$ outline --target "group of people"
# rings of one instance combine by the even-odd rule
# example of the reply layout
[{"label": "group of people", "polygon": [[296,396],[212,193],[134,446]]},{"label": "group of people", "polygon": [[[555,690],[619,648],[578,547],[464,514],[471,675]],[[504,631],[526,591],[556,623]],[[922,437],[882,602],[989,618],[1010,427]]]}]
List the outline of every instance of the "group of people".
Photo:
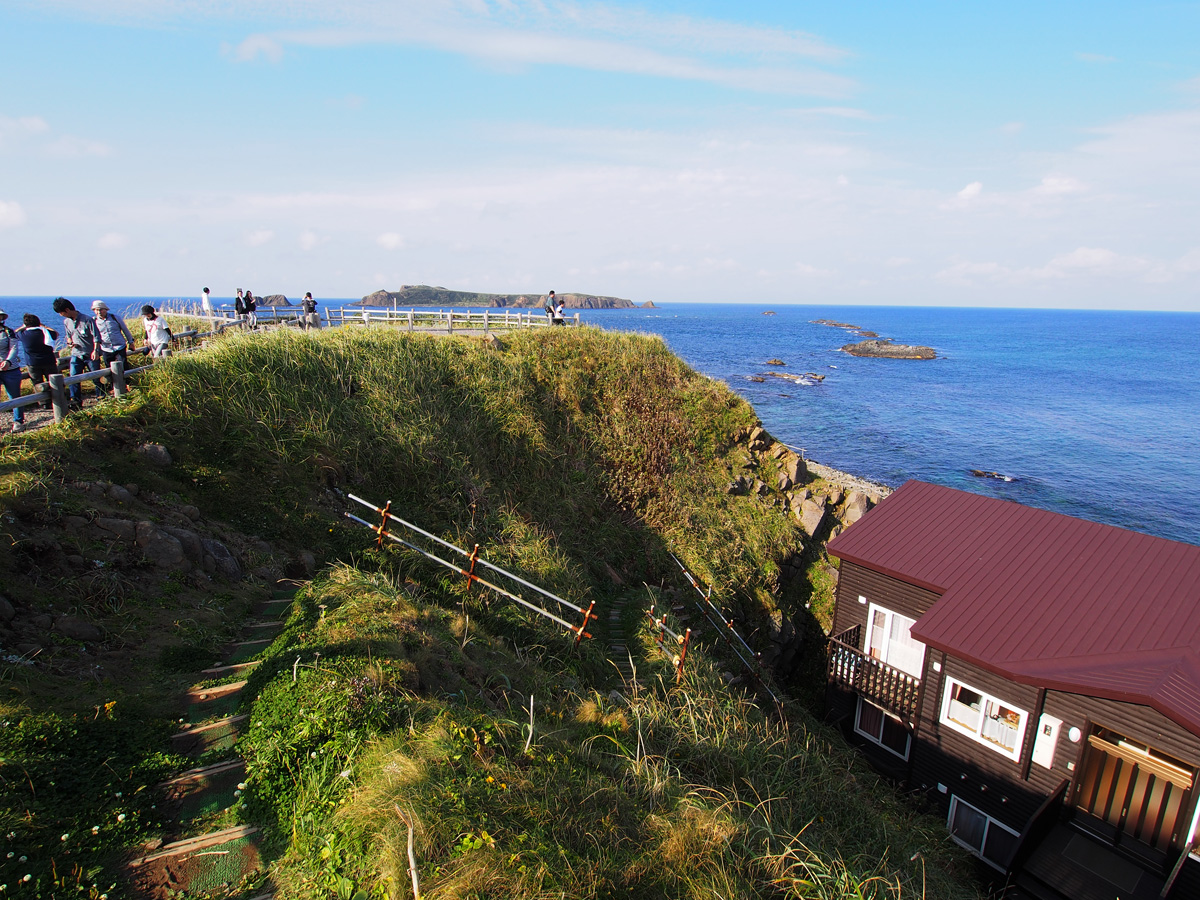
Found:
[{"label": "group of people", "polygon": [[[235,296],[234,309],[237,320],[248,328],[258,328],[257,308],[259,303],[251,291],[238,288]],[[310,291],[306,293],[301,304],[302,315],[299,319],[299,326],[305,330],[320,326],[319,316],[316,311],[317,304]],[[201,303],[204,314],[210,316],[215,314],[209,287],[203,287]]]},{"label": "group of people", "polygon": [[551,320],[552,325],[561,326],[565,326],[565,304],[561,299],[557,298],[554,290],[550,290],[548,294],[545,309]]},{"label": "group of people", "polygon": [[[53,302],[53,311],[61,316],[69,355],[70,375],[76,375],[110,366],[119,358],[125,365],[128,351],[136,348],[136,341],[122,317],[110,311],[105,301],[97,300],[91,304],[92,316],[78,311],[70,300],[60,297]],[[59,332],[42,324],[38,316],[31,313],[23,314],[21,325],[14,329],[7,325],[8,314],[0,309],[0,384],[10,400],[20,398],[23,375],[21,357],[23,351],[27,374],[35,389],[60,371],[56,343]],[[171,330],[151,305],[141,307],[147,347],[151,356],[165,356],[172,337]],[[70,386],[70,406],[74,409],[82,408],[82,386],[77,383]],[[13,408],[12,432],[24,430],[24,408]],[[113,385],[102,385],[100,389],[112,391]],[[47,393],[44,405],[48,409],[51,404]]]}]

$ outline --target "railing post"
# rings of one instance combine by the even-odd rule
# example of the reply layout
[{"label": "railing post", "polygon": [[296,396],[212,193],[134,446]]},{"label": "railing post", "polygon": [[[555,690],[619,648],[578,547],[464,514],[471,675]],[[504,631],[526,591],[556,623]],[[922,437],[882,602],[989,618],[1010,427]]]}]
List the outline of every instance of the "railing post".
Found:
[{"label": "railing post", "polygon": [[414,330],[414,310],[410,309],[407,316],[408,326],[408,331],[411,332]]},{"label": "railing post", "polygon": [[57,424],[63,420],[68,412],[68,395],[64,383],[64,377],[60,372],[48,376],[54,420]]},{"label": "railing post", "polygon": [[114,396],[119,398],[125,395],[127,391],[125,377],[125,364],[123,360],[118,357],[112,361],[110,368],[113,384]]},{"label": "railing post", "polygon": [[574,326],[577,327],[580,325],[580,313],[576,312],[573,317],[574,321]]},{"label": "railing post", "polygon": [[483,313],[483,327],[484,333],[486,336],[489,332],[489,311],[485,310]]},{"label": "railing post", "polygon": [[449,334],[453,332],[453,312],[452,310],[447,313],[447,333]]}]

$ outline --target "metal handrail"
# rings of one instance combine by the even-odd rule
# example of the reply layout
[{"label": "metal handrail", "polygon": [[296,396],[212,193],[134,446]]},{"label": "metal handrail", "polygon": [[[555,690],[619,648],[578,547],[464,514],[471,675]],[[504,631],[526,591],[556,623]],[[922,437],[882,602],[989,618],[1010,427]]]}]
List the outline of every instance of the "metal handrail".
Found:
[{"label": "metal handrail", "polygon": [[[511,573],[480,558],[478,544],[471,553],[389,513],[391,501],[382,509],[354,495],[347,495],[353,500],[379,513],[381,517],[380,525],[373,525],[365,520],[348,512],[344,513],[345,517],[376,532],[381,548],[384,537],[465,576],[469,585],[475,582],[555,622],[576,635],[575,642],[577,646],[582,637],[593,637],[586,629],[588,622],[598,618],[593,612],[595,600],[585,609],[538,587]],[[475,574],[475,568],[478,563],[538,592],[583,615],[582,622],[577,626],[544,608],[528,601],[518,595]],[[439,556],[388,531],[386,527],[389,520],[394,521],[449,549],[468,557],[471,568],[465,569]]]}]

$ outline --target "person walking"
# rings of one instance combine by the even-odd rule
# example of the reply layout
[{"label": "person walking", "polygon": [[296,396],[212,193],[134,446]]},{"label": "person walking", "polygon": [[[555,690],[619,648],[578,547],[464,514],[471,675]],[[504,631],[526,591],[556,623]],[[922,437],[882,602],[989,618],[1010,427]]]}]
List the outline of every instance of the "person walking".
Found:
[{"label": "person walking", "polygon": [[166,357],[167,349],[173,336],[165,320],[158,316],[153,306],[145,305],[141,309],[146,339],[152,357]]},{"label": "person walking", "polygon": [[246,317],[248,328],[257,329],[257,302],[251,291],[246,290],[244,300],[246,308]]},{"label": "person walking", "polygon": [[313,298],[311,292],[306,292],[305,296],[301,303],[302,314],[302,328],[307,331],[312,328],[320,328],[319,316],[316,312],[317,303]]},{"label": "person walking", "polygon": [[554,306],[556,302],[555,290],[550,290],[546,298],[546,302],[544,308],[548,318],[553,325],[553,320]]},{"label": "person walking", "polygon": [[[97,371],[101,368],[100,361],[100,335],[94,319],[90,316],[77,311],[72,302],[60,296],[53,302],[53,310],[63,316],[66,339],[70,350],[70,374],[75,375],[88,371]],[[82,388],[80,382],[70,386],[71,407],[82,410]]]},{"label": "person walking", "polygon": [[203,313],[207,317],[213,317],[214,311],[210,296],[210,290],[207,286],[203,288],[201,300]]},{"label": "person walking", "polygon": [[[107,303],[102,300],[97,300],[92,303],[97,329],[100,334],[100,345],[103,364],[107,369],[115,359],[120,359],[124,366],[128,366],[127,351],[136,347],[136,340],[121,317],[110,312]],[[115,385],[107,383],[106,390],[111,390],[115,397]]]},{"label": "person walking", "polygon": [[[20,360],[21,345],[17,333],[6,325],[7,313],[0,308],[0,383],[9,399],[18,399],[21,395],[22,374]],[[16,433],[24,430],[24,412],[22,407],[17,407],[12,410],[13,416],[12,432]]]},{"label": "person walking", "polygon": [[556,326],[565,326],[565,304],[561,299],[557,299],[553,307],[552,318],[552,324]]},{"label": "person walking", "polygon": [[241,323],[245,321],[246,311],[246,304],[242,289],[238,287],[234,305],[237,322]]},{"label": "person walking", "polygon": [[[58,357],[54,346],[59,334],[54,330],[42,325],[39,318],[30,312],[23,315],[23,324],[16,331],[22,345],[32,386],[35,388],[47,382],[50,375],[59,373]],[[50,409],[53,405],[47,392],[43,405],[45,409]]]}]

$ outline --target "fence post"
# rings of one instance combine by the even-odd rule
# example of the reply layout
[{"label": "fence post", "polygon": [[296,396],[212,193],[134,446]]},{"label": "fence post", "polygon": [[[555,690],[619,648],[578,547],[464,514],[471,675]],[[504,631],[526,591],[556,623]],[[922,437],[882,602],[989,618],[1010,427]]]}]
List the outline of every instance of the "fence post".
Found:
[{"label": "fence post", "polygon": [[449,334],[453,332],[453,310],[447,313],[447,333]]},{"label": "fence post", "polygon": [[489,332],[489,311],[485,310],[483,314],[483,327],[484,333],[486,336]]},{"label": "fence post", "polygon": [[125,364],[122,359],[116,358],[111,363],[110,368],[113,384],[114,396],[118,398],[123,396],[127,393],[125,377]]},{"label": "fence post", "polygon": [[576,312],[574,315],[574,326],[577,327],[580,325],[580,313]]},{"label": "fence post", "polygon": [[68,412],[68,395],[64,383],[64,377],[60,372],[48,376],[50,388],[54,419],[56,423],[63,421]]}]

